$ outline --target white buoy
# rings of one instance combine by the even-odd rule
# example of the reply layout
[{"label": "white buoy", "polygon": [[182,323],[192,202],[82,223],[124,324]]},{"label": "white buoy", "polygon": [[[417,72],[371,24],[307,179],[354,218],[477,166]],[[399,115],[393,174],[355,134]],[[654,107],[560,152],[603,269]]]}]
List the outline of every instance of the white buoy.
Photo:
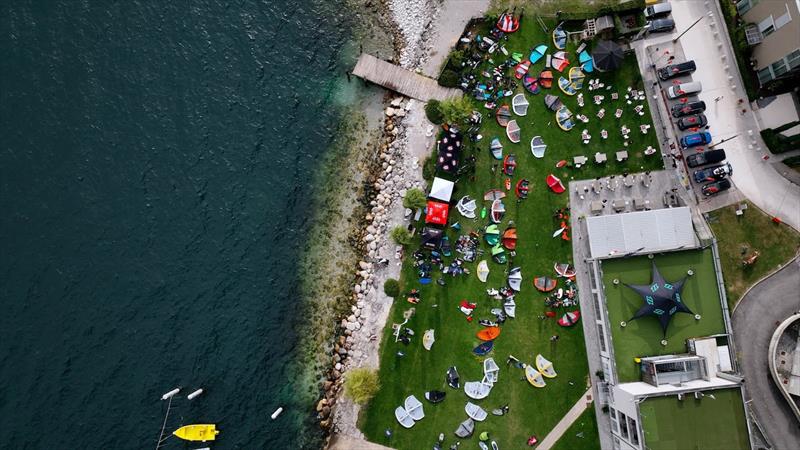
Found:
[{"label": "white buoy", "polygon": [[172,397],[180,392],[180,388],[176,388],[162,395],[161,400],[166,400]]},{"label": "white buoy", "polygon": [[273,420],[275,420],[283,411],[283,407],[279,407],[272,413],[271,418]]},{"label": "white buoy", "polygon": [[201,388],[189,394],[187,397],[188,400],[192,400],[197,397],[201,394],[203,393],[203,389]]}]

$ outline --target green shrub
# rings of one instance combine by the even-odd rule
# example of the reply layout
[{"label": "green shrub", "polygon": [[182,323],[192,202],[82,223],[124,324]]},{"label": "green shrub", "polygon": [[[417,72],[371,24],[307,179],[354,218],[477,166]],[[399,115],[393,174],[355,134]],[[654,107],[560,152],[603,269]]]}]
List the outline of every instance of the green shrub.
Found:
[{"label": "green shrub", "polygon": [[429,183],[432,182],[436,174],[436,165],[437,155],[435,147],[432,155],[426,158],[423,163],[422,172],[423,179]]},{"label": "green shrub", "polygon": [[400,245],[408,245],[413,241],[413,236],[409,230],[403,226],[399,225],[391,230],[390,235],[393,241]]},{"label": "green shrub", "polygon": [[752,49],[747,43],[746,34],[745,30],[747,25],[742,22],[738,15],[735,2],[721,1],[720,6],[731,40],[737,64],[739,68],[744,84],[748,99],[752,101],[758,97],[759,83],[755,72],[748,63],[751,59]]},{"label": "green shrub", "polygon": [[470,99],[462,96],[441,102],[440,108],[446,123],[460,125],[467,122],[473,110],[473,105]]},{"label": "green shrub", "polygon": [[641,11],[645,5],[645,0],[617,1],[596,1],[591,3],[580,0],[578,1],[563,0],[555,4],[557,9],[561,11],[559,18],[561,20],[583,20],[604,15],[611,15],[631,11]]},{"label": "green shrub", "polygon": [[383,288],[384,292],[388,297],[395,298],[400,295],[400,286],[399,281],[395,279],[390,278],[385,281]]},{"label": "green shrub", "polygon": [[789,137],[785,137],[779,133],[800,124],[800,120],[795,122],[791,122],[775,129],[765,129],[760,132],[765,143],[772,153],[778,154],[798,149],[800,149],[800,134]]},{"label": "green shrub", "polygon": [[462,68],[462,64],[465,58],[465,53],[461,50],[453,50],[450,54],[448,58],[448,64],[450,68],[454,71],[458,71]]},{"label": "green shrub", "polygon": [[782,162],[786,165],[793,168],[798,167],[800,167],[800,156],[794,156],[784,159]]},{"label": "green shrub", "polygon": [[345,379],[344,383],[345,391],[345,395],[354,402],[362,405],[366,403],[376,394],[380,387],[378,375],[376,370],[365,368],[358,368],[348,371],[345,375]]},{"label": "green shrub", "polygon": [[440,106],[440,101],[431,98],[425,106],[425,110],[426,116],[431,123],[438,125],[444,123],[444,117],[441,111]]},{"label": "green shrub", "polygon": [[459,77],[457,73],[450,69],[445,69],[440,76],[438,80],[438,84],[442,86],[447,87],[454,88],[458,86]]},{"label": "green shrub", "polygon": [[416,188],[408,189],[403,200],[403,204],[405,208],[413,209],[417,209],[422,208],[426,205],[426,197],[425,193],[421,190]]}]

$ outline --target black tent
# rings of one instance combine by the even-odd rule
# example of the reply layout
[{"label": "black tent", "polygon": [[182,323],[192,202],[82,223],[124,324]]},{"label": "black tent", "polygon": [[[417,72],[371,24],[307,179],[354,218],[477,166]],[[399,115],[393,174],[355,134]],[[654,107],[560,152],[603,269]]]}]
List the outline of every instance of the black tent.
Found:
[{"label": "black tent", "polygon": [[592,53],[594,67],[601,71],[611,71],[620,67],[624,59],[624,53],[621,47],[613,41],[601,40],[595,47]]},{"label": "black tent", "polygon": [[453,174],[457,173],[461,155],[462,145],[462,135],[452,127],[444,132],[444,136],[437,142],[437,168],[445,172]]},{"label": "black tent", "polygon": [[691,310],[684,304],[681,296],[681,292],[686,278],[674,283],[668,283],[660,273],[654,262],[652,263],[652,283],[645,285],[625,285],[638,293],[644,299],[645,303],[635,314],[630,320],[638,319],[645,316],[652,315],[658,318],[664,334],[665,336],[667,328],[673,315],[679,312],[693,314]]},{"label": "black tent", "polygon": [[443,230],[438,229],[429,227],[424,227],[422,234],[422,245],[427,248],[431,249],[435,249],[439,247],[441,241],[444,234]]}]

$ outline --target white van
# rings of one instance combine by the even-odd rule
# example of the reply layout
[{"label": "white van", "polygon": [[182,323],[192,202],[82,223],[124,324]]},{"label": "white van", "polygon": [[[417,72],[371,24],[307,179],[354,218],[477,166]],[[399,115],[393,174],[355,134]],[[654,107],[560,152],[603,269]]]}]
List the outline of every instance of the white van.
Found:
[{"label": "white van", "polygon": [[674,85],[667,89],[667,94],[668,98],[675,99],[686,96],[693,95],[698,93],[702,90],[702,86],[700,82],[693,81],[695,82],[690,82]]},{"label": "white van", "polygon": [[644,9],[644,15],[647,20],[650,20],[670,14],[672,9],[670,3],[665,2],[663,3],[659,3],[655,5],[650,6]]}]

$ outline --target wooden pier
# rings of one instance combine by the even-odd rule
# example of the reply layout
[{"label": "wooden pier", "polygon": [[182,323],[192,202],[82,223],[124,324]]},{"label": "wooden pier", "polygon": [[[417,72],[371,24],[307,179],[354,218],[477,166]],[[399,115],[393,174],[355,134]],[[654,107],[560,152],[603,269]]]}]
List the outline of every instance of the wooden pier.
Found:
[{"label": "wooden pier", "polygon": [[462,92],[457,89],[442,87],[433,79],[413,72],[365,53],[361,53],[352,74],[365,80],[412,98],[425,102],[433,99],[444,100],[461,96]]}]

